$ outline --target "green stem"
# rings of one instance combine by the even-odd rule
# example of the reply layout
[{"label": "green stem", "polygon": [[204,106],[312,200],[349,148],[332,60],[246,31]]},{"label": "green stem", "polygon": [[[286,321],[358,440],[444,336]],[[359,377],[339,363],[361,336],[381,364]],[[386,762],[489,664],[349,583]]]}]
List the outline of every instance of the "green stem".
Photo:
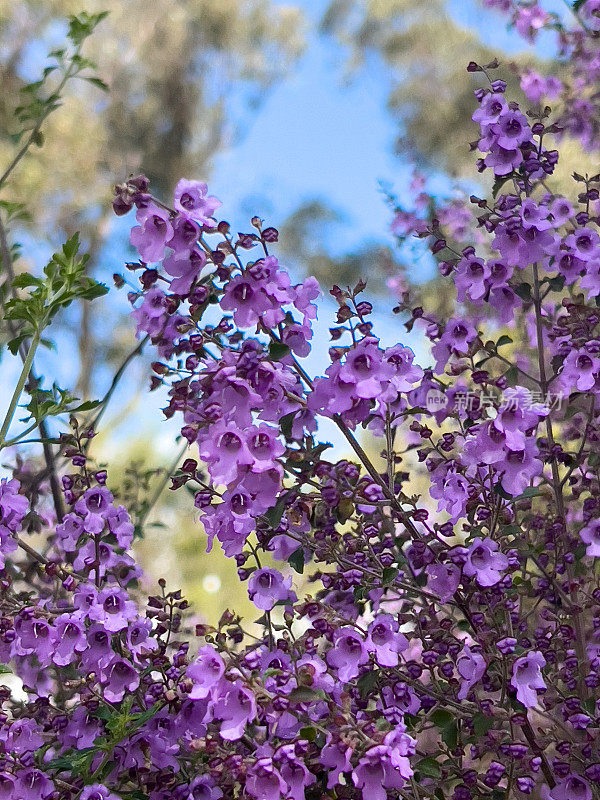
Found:
[{"label": "green stem", "polygon": [[34,356],[40,341],[40,333],[36,331],[32,339],[16,386],[8,409],[0,431],[0,450],[4,447],[7,434],[19,401],[26,382],[32,367]]},{"label": "green stem", "polygon": [[169,480],[175,471],[189,444],[186,439],[169,468],[165,471],[164,475],[157,486],[146,508],[138,521],[138,525],[140,530],[142,529],[152,509],[157,503]]},{"label": "green stem", "polygon": [[[53,106],[43,112],[37,121],[30,134],[23,145],[0,177],[0,189],[2,189],[11,174],[36,140],[41,130],[43,124],[48,117],[58,106]],[[60,98],[61,93],[67,83],[74,74],[74,64],[72,59],[57,88],[53,94],[56,99]],[[76,57],[80,54],[79,46],[75,52]]]}]

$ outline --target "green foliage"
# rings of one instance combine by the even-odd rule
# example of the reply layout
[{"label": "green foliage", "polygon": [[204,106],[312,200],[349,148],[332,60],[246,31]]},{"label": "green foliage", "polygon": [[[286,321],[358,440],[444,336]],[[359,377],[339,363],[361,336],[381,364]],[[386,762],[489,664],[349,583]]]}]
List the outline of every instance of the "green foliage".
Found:
[{"label": "green foliage", "polygon": [[[25,132],[31,131],[30,137],[25,145],[25,149],[31,144],[41,147],[44,143],[44,137],[40,128],[45,119],[60,106],[62,93],[68,81],[78,76],[104,90],[108,88],[104,81],[95,75],[83,75],[88,70],[96,70],[97,66],[93,61],[81,55],[80,50],[85,40],[92,34],[99,23],[107,16],[108,12],[90,15],[84,12],[78,16],[70,16],[69,21],[68,38],[74,49],[70,51],[65,48],[53,49],[47,56],[55,62],[45,67],[40,78],[21,87],[22,103],[14,109],[14,116],[22,126],[10,137],[13,143],[18,144]],[[51,87],[51,79],[57,73],[62,77]],[[0,181],[0,186],[6,181],[6,174]]]},{"label": "green foliage", "polygon": [[26,273],[17,275],[13,281],[13,288],[29,290],[26,296],[16,296],[7,302],[5,316],[8,320],[22,323],[20,334],[7,344],[13,355],[26,339],[42,332],[51,322],[58,311],[68,306],[75,300],[92,300],[107,293],[107,287],[86,275],[86,266],[90,255],[79,255],[79,235],[76,234],[65,243],[60,251],[56,252],[44,269],[45,279]]}]

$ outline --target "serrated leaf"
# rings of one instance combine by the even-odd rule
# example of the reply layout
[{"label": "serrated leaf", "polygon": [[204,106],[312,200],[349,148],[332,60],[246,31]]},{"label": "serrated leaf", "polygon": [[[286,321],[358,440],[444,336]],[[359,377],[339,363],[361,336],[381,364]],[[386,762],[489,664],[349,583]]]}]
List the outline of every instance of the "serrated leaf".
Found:
[{"label": "serrated leaf", "polygon": [[12,283],[13,287],[21,289],[26,288],[33,286],[40,286],[43,282],[41,279],[28,273],[20,273],[13,279]]}]

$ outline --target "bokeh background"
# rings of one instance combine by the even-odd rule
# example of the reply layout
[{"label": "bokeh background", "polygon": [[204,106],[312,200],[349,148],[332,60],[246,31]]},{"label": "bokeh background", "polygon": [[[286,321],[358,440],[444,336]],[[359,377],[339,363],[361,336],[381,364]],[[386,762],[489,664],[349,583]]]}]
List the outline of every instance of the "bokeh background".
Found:
[{"label": "bokeh background", "polygon": [[[41,75],[49,50],[63,44],[68,13],[110,11],[84,49],[110,90],[106,93],[83,81],[70,85],[62,108],[47,121],[43,145],[22,162],[4,199],[25,203],[30,216],[11,230],[12,243],[20,247],[19,269],[40,270],[55,247],[80,230],[95,278],[109,284],[127,260],[137,258],[127,241],[132,217],[114,218],[110,204],[113,184],[140,170],[150,177],[154,193],[167,201],[179,177],[208,180],[234,230],[247,231],[255,214],[280,230],[279,258],[297,276],[316,274],[324,290],[310,366],[316,375],[327,367],[328,330],[335,310],[327,289],[367,278],[379,334],[387,345],[401,340],[415,349],[419,362],[427,364],[427,348],[417,335],[407,335],[401,319],[391,314],[399,279],[416,287],[439,308],[448,299],[425,249],[416,241],[398,247],[389,229],[395,202],[410,207],[419,191],[414,170],[425,177],[429,191],[444,198],[483,190],[467,143],[475,138],[473,76],[465,72],[468,60],[487,62],[497,55],[515,97],[520,93],[515,65],[550,70],[554,55],[552,42],[543,35],[530,47],[494,11],[473,0],[179,0],[0,0],[0,164],[9,163],[20,87]],[[161,471],[178,453],[176,424],[163,421],[164,394],[147,392],[150,352],[133,359],[109,406],[93,448],[94,458],[111,466],[110,482],[129,503],[143,502],[161,483]],[[227,606],[252,613],[232,562],[216,550],[206,556],[204,537],[186,493],[164,491],[150,516],[145,540],[136,546],[151,579],[162,576],[184,589],[202,616],[213,621]],[[56,381],[87,400],[104,396],[115,370],[136,344],[124,288],[93,304],[70,309],[53,328],[55,347],[37,358],[46,385]],[[1,365],[0,412],[17,366],[6,353]],[[323,431],[341,455],[345,448],[332,431]],[[557,0],[544,7],[565,14],[565,4]],[[363,442],[376,455],[377,443]]]}]

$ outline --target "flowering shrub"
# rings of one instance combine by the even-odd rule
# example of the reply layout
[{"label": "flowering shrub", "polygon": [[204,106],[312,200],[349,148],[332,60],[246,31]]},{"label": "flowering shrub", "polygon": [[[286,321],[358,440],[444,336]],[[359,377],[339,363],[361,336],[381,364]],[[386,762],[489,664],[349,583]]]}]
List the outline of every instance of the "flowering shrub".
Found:
[{"label": "flowering shrub", "polygon": [[[362,283],[330,291],[338,305],[327,361],[315,377],[307,369],[320,288],[312,277],[296,284],[271,252],[278,232],[254,217],[252,232],[234,236],[204,182],[180,180],[171,209],[153,196],[144,175],[116,187],[115,213],[137,210],[130,241],[139,251],[139,286],[129,293],[138,334],[149,338],[156,352],[151,386],[168,386],[167,418],[177,416],[190,449],[171,488],[188,487],[209,542],[233,558],[260,617],[252,630],[231,611],[214,626],[192,624],[185,599],[160,579],[158,593],[143,600],[138,584],[141,572],[130,551],[137,526],[86,453],[94,429],[72,417],[71,433],[60,438],[67,462],[52,509],[25,462],[0,484],[0,662],[23,683],[24,695],[0,690],[0,799],[5,800],[161,800],[390,798],[590,800],[600,795],[600,590],[596,560],[600,555],[599,475],[600,313],[599,175],[574,175],[574,196],[564,197],[549,188],[564,128],[547,109],[525,113],[508,97],[492,66],[469,65],[488,82],[477,90],[478,169],[495,176],[492,198],[472,197],[473,213],[455,201],[436,210],[433,197],[415,213],[398,209],[393,230],[425,239],[457,294],[454,316],[444,321],[411,304],[407,291],[398,306],[431,342],[431,366],[423,369],[403,343],[382,347]],[[17,443],[7,435],[44,329],[58,309],[76,297],[91,299],[104,290],[84,275],[76,238],[52,259],[44,279],[16,278],[8,317],[19,329],[11,347],[23,350],[23,370],[0,433],[0,444]],[[598,52],[596,3],[575,3],[584,33],[559,33],[573,50],[576,75],[584,53]],[[334,422],[353,455],[333,462],[319,438],[319,420]],[[50,413],[82,411],[69,396],[42,399],[32,386],[34,428]],[[529,36],[547,21],[536,5],[502,3]],[[358,441],[360,427],[379,438],[383,458],[373,461]],[[559,95],[558,84],[528,76],[525,91]],[[26,541],[32,530],[44,530],[47,545],[41,553]],[[426,474],[429,490],[415,495],[412,477]]]}]

